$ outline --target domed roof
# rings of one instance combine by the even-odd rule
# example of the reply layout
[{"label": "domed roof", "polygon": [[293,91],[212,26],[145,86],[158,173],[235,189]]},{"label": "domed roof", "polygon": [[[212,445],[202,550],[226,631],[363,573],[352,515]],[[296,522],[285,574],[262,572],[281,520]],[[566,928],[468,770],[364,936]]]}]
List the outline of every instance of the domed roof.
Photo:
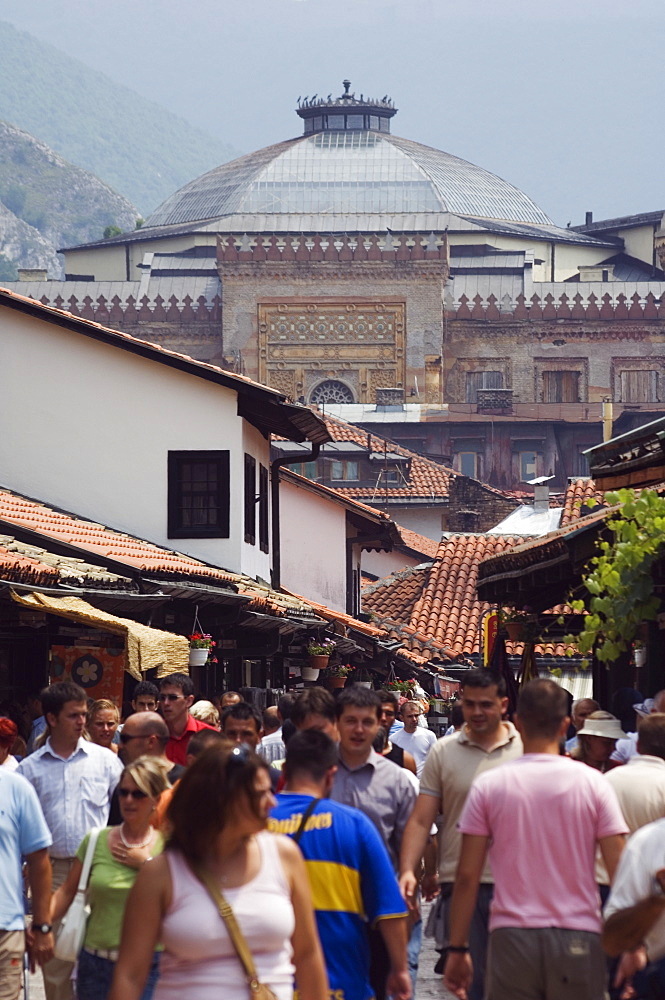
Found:
[{"label": "domed roof", "polygon": [[[306,135],[265,148],[218,167],[196,179],[168,198],[147,220],[146,228],[210,221],[227,215],[255,215],[268,216],[324,216],[326,230],[337,231],[335,216],[348,229],[350,216],[391,216],[423,214],[453,213],[457,215],[539,225],[553,225],[547,215],[522,191],[488,171],[448,153],[389,134],[389,118],[396,113],[392,103],[361,102],[347,94],[333,102],[301,105],[298,112],[305,120]],[[308,225],[288,227],[308,231]]]}]

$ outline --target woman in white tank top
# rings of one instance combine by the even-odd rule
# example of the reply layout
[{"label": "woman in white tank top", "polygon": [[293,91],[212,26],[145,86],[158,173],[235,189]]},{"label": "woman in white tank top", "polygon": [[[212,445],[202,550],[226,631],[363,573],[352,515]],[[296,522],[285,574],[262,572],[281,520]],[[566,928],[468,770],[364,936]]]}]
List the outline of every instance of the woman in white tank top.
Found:
[{"label": "woman in white tank top", "polygon": [[250,990],[241,964],[215,903],[193,870],[201,867],[214,879],[228,901],[252,953],[259,981],[267,984],[280,1000],[292,1000],[295,974],[300,1000],[328,1000],[328,984],[314,917],[305,866],[297,846],[288,838],[269,834],[264,830],[273,801],[267,764],[246,746],[233,746],[220,739],[193,763],[176,787],[167,815],[173,829],[164,854],[145,863],[128,899],[119,958],[109,1000],[139,1000],[156,943],[164,947],[154,1000],[249,1000]]}]

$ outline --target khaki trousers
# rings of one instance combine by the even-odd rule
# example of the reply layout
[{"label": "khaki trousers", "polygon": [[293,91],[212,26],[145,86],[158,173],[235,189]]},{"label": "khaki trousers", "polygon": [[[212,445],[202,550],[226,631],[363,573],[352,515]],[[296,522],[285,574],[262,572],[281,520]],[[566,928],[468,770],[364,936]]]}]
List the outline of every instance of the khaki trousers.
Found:
[{"label": "khaki trousers", "polygon": [[17,1000],[20,992],[22,983],[23,961],[25,949],[25,935],[23,931],[0,931],[0,1000]]},{"label": "khaki trousers", "polygon": [[[73,984],[71,979],[74,963],[67,962],[54,958],[42,967],[46,1000],[73,1000],[74,996]],[[52,887],[54,891],[62,885],[66,879],[72,866],[73,859],[51,859],[52,869]],[[53,931],[55,936],[60,925],[60,921],[55,921]]]}]

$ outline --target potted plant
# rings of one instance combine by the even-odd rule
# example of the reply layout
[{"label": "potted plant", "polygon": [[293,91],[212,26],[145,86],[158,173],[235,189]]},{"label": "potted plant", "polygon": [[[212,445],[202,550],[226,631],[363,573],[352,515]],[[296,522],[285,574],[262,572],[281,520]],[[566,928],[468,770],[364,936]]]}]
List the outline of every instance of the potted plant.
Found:
[{"label": "potted plant", "polygon": [[206,664],[211,651],[215,645],[211,635],[197,631],[188,637],[190,646],[189,655],[189,666],[203,666]]},{"label": "potted plant", "polygon": [[538,619],[528,608],[518,609],[512,608],[500,608],[499,613],[499,625],[505,629],[511,642],[533,642],[538,636]]},{"label": "potted plant", "polygon": [[327,637],[321,640],[314,637],[310,637],[306,648],[309,656],[309,665],[302,668],[302,675],[304,680],[317,680],[321,669],[325,669],[328,665],[329,658],[336,646],[336,641]]},{"label": "potted plant", "polygon": [[368,671],[364,668],[360,667],[353,672],[352,679],[353,683],[358,684],[363,687],[368,688],[372,688],[372,678]]},{"label": "potted plant", "polygon": [[350,673],[354,670],[349,664],[339,664],[326,669],[325,677],[328,687],[334,689],[339,688],[343,688]]},{"label": "potted plant", "polygon": [[395,678],[386,684],[387,689],[397,692],[405,697],[408,691],[415,691],[417,682],[414,677],[406,680]]}]

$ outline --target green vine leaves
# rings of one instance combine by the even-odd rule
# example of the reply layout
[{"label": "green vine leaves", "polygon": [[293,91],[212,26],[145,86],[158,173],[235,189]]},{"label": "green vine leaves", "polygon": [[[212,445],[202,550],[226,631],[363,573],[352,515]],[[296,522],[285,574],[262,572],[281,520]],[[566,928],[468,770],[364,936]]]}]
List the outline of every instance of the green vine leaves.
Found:
[{"label": "green vine leaves", "polygon": [[637,497],[635,490],[622,489],[605,494],[605,500],[610,505],[622,504],[622,508],[608,519],[607,526],[613,534],[613,539],[598,541],[599,553],[591,559],[583,581],[589,596],[587,600],[572,600],[571,607],[578,612],[588,610],[581,632],[576,636],[567,636],[566,641],[574,642],[582,655],[594,651],[598,661],[609,664],[628,648],[638,634],[642,622],[656,619],[661,602],[655,594],[651,572],[653,564],[661,554],[665,545],[665,499],[653,491],[644,488]]}]

